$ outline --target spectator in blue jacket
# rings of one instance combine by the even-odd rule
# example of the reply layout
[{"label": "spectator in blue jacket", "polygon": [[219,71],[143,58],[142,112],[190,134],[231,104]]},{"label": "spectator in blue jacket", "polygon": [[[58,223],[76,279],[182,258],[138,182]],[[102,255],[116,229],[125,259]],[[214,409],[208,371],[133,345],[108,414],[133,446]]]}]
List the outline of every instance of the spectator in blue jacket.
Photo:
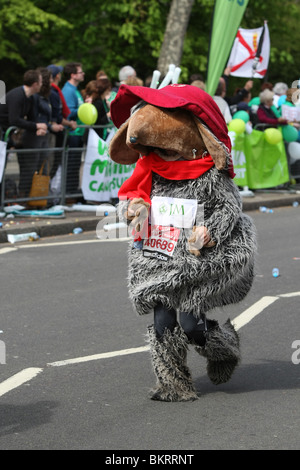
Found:
[{"label": "spectator in blue jacket", "polygon": [[[64,68],[64,73],[67,80],[62,89],[62,92],[65,98],[67,105],[71,112],[67,119],[72,120],[76,120],[77,124],[83,124],[78,118],[78,107],[85,102],[78,88],[79,84],[84,81],[85,75],[81,63],[75,62],[66,64]],[[83,145],[83,135],[86,129],[78,127],[69,133],[68,142],[69,149],[67,169],[66,170],[66,192],[71,195],[79,191],[79,175],[81,163],[81,149]]]}]

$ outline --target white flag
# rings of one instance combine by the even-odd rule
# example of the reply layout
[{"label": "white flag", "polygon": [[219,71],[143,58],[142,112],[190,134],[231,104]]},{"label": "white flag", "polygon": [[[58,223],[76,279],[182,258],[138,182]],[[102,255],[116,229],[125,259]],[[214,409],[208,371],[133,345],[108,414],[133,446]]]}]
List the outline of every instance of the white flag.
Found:
[{"label": "white flag", "polygon": [[[235,39],[227,65],[231,67],[231,71],[230,75],[239,77],[256,78],[263,78],[267,72],[270,53],[270,38],[267,23],[265,22],[264,27],[253,29],[245,29],[239,28],[238,32]],[[263,40],[261,50],[259,56],[256,60],[257,51],[262,33],[263,33]],[[256,69],[254,68],[257,63]]]}]

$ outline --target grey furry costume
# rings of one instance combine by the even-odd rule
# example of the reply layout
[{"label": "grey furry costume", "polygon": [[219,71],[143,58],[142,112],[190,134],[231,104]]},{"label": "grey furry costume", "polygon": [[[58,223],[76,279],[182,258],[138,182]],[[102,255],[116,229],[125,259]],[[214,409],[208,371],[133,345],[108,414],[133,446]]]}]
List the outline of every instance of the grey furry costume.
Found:
[{"label": "grey furry costume", "polygon": [[175,250],[173,258],[166,262],[153,258],[145,258],[141,250],[130,248],[129,255],[129,295],[134,307],[138,314],[146,314],[152,312],[153,307],[160,301],[169,307],[181,311],[191,312],[200,319],[200,313],[205,313],[214,308],[237,302],[243,299],[252,285],[253,278],[255,243],[255,233],[253,225],[249,217],[242,213],[240,196],[237,187],[226,174],[213,168],[196,180],[173,181],[167,180],[157,175],[153,175],[153,187],[151,196],[170,196],[191,199],[197,199],[199,203],[204,204],[204,223],[216,243],[214,247],[202,249],[200,257],[196,257],[188,251],[187,239],[183,231]]},{"label": "grey furry costume", "polygon": [[[161,158],[169,168],[175,160],[195,161],[196,165],[206,165],[204,156],[208,153],[214,164],[198,176],[179,178],[167,178],[152,169],[151,189],[148,202],[143,199],[145,192],[140,188],[143,195],[132,193],[130,183],[126,185],[127,201],[120,200],[119,214],[140,230],[140,214],[148,215],[151,200],[155,197],[166,197],[194,200],[205,210],[201,225],[208,231],[211,242],[202,243],[201,252],[191,249],[191,231],[180,229],[180,236],[172,256],[167,259],[144,256],[145,240],[129,245],[129,296],[135,310],[140,315],[154,312],[154,325],[147,328],[152,362],[158,385],[151,396],[152,400],[171,401],[184,401],[195,400],[197,396],[186,361],[188,344],[192,344],[200,355],[207,359],[207,373],[214,385],[228,381],[240,359],[239,338],[229,319],[222,327],[214,320],[206,319],[206,314],[214,308],[239,302],[246,296],[253,283],[256,245],[256,233],[251,219],[242,212],[242,205],[238,189],[232,180],[230,169],[230,142],[225,121],[218,108],[210,96],[198,88],[185,85],[173,85],[157,90],[122,85],[111,107],[112,118],[117,128],[127,119],[113,138],[110,145],[110,156],[116,162],[126,164],[137,162],[140,153],[147,159],[148,152],[155,152],[159,169]],[[136,105],[134,115],[129,117],[129,109],[143,98],[142,106]],[[162,331],[159,327],[158,317],[166,319],[166,327]],[[139,179],[140,173],[137,178],[133,179],[135,185]],[[194,319],[191,325],[190,316]],[[187,166],[194,170],[195,166]]]}]

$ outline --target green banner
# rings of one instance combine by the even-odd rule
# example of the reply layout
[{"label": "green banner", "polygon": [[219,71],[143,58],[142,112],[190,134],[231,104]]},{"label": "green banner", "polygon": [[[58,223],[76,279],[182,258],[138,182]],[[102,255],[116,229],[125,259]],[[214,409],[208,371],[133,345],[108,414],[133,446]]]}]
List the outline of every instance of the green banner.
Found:
[{"label": "green banner", "polygon": [[262,189],[273,188],[289,181],[290,178],[289,173],[287,157],[283,139],[280,143],[274,145],[270,144],[266,141],[265,136],[263,131],[253,130],[251,134],[242,134],[233,136],[230,134],[233,142],[232,153],[236,176],[234,180],[238,186],[246,186],[250,189]]},{"label": "green banner", "polygon": [[209,54],[207,79],[206,84],[206,92],[213,96],[217,87],[219,79],[222,75],[226,64],[236,35],[242,19],[245,10],[249,0],[216,0],[215,4],[213,22]]},{"label": "green banner", "polygon": [[238,186],[245,187],[243,186],[248,186],[247,175],[247,170],[245,150],[245,133],[241,134],[236,134],[234,131],[229,133],[232,143],[232,157],[234,169],[236,175],[234,180]]},{"label": "green banner", "polygon": [[251,189],[256,189],[271,188],[285,183],[289,181],[289,174],[288,165],[284,142],[283,140],[279,143],[275,145],[269,144],[265,139],[264,132],[253,130],[253,132],[245,137],[245,150],[247,166],[247,171],[248,187]]}]

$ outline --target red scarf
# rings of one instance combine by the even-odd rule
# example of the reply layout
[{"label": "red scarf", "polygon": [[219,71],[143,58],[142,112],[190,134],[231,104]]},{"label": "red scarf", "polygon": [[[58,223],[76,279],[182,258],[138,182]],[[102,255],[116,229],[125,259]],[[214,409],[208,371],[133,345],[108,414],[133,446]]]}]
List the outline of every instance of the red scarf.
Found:
[{"label": "red scarf", "polygon": [[66,101],[62,92],[60,88],[54,83],[52,83],[51,86],[58,91],[62,104],[62,114],[65,119],[69,116],[71,112],[68,106],[67,105]]},{"label": "red scarf", "polygon": [[150,154],[139,159],[131,177],[124,182],[118,193],[118,197],[121,199],[143,198],[146,202],[151,203],[150,195],[152,186],[152,171],[165,178],[171,180],[175,180],[196,179],[215,165],[210,155],[198,160],[183,160],[167,162],[154,153],[150,153]]}]

